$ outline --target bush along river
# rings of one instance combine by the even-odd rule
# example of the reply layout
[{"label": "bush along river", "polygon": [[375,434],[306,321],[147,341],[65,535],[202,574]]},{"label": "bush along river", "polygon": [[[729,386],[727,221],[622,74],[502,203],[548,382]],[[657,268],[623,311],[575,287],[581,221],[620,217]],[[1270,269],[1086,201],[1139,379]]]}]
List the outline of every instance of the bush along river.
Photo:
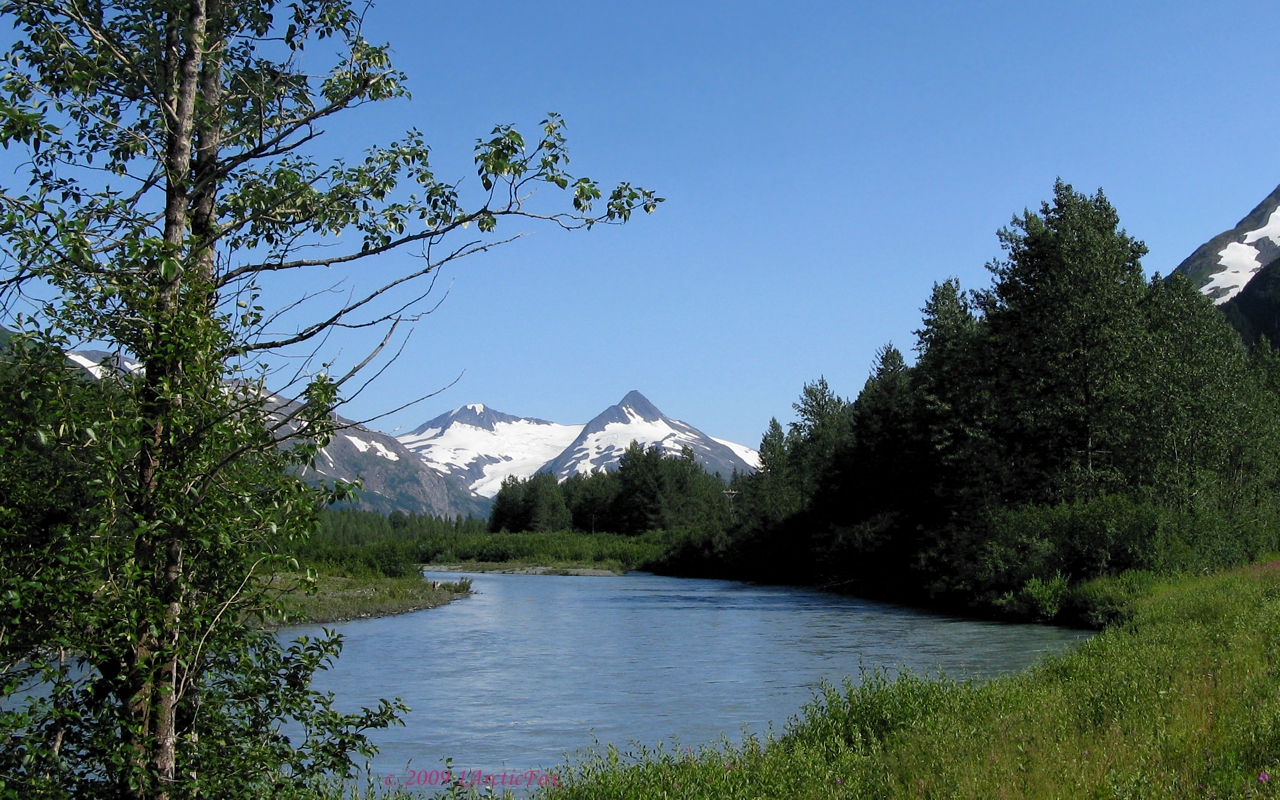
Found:
[{"label": "bush along river", "polygon": [[[1044,626],[963,620],[865,600],[795,588],[751,585],[727,581],[671,578],[640,573],[611,577],[488,574],[472,574],[474,594],[438,609],[331,625],[345,637],[344,652],[330,671],[318,673],[314,688],[335,693],[341,711],[376,705],[379,698],[401,697],[412,709],[400,727],[374,733],[381,752],[369,766],[376,779],[439,785],[429,777],[451,758],[453,772],[537,779],[593,744],[697,746],[754,734],[780,733],[823,682],[837,684],[876,666],[957,677],[987,677],[1027,668],[1043,655],[1089,637],[1090,632]],[[286,638],[319,632],[316,627],[282,630]],[[457,580],[458,574],[427,573],[427,580]]]}]

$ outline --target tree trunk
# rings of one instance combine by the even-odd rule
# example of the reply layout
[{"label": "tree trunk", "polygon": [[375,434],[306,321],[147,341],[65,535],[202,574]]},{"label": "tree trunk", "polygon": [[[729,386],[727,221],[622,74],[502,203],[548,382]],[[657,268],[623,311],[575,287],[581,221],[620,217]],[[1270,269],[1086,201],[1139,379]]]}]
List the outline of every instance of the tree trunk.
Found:
[{"label": "tree trunk", "polygon": [[159,289],[150,351],[145,355],[144,424],[148,427],[139,452],[139,495],[135,510],[139,522],[156,525],[139,544],[140,561],[158,572],[157,596],[164,604],[155,632],[140,632],[138,673],[143,679],[130,707],[134,722],[145,734],[142,742],[135,744],[135,753],[145,752],[143,773],[131,792],[137,797],[168,800],[176,772],[177,755],[176,704],[178,697],[177,674],[182,615],[183,544],[180,532],[162,515],[166,502],[161,476],[175,473],[179,458],[166,441],[178,432],[173,420],[181,405],[184,388],[184,336],[189,335],[188,325],[181,320],[190,223],[190,188],[196,104],[205,46],[206,0],[192,0],[175,14],[167,24],[168,63],[172,65],[164,111],[166,127],[164,237],[166,248],[154,271]]}]

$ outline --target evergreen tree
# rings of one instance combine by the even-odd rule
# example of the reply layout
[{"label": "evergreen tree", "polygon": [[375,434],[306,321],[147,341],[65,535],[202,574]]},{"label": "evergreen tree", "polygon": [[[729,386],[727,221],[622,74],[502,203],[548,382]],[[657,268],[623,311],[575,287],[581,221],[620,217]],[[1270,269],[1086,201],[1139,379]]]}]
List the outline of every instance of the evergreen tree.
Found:
[{"label": "evergreen tree", "polygon": [[568,531],[572,525],[572,517],[567,506],[559,484],[553,474],[540,472],[529,477],[524,483],[520,530],[532,532]]},{"label": "evergreen tree", "polygon": [[1147,286],[1140,262],[1147,248],[1120,229],[1118,216],[1101,191],[1089,198],[1059,180],[1055,185],[1053,204],[1044,203],[1039,214],[1027,211],[998,233],[1008,259],[991,263],[995,285],[981,296],[986,332],[982,356],[993,373],[994,437],[1004,464],[1007,499],[1017,501],[1088,495],[1113,485],[1118,478],[1112,461],[1142,410],[1135,375],[1140,369],[1146,328],[1139,308]]},{"label": "evergreen tree", "polygon": [[831,390],[824,377],[820,377],[816,382],[804,384],[800,399],[792,405],[799,418],[789,426],[790,452],[789,470],[802,508],[806,506],[821,485],[826,471],[838,449],[851,443],[852,433],[852,405],[838,396]]},{"label": "evergreen tree", "polygon": [[743,523],[747,527],[762,527],[775,524],[800,510],[800,495],[792,468],[791,444],[795,441],[786,435],[776,418],[771,418],[768,428],[762,437],[759,449],[760,457],[760,467],[754,474],[740,478],[734,485],[741,487],[738,502]]},{"label": "evergreen tree", "polygon": [[926,487],[934,499],[925,510],[932,518],[928,525],[936,528],[947,524],[953,512],[985,505],[983,499],[1000,494],[996,482],[1003,470],[989,438],[995,427],[992,395],[994,371],[983,356],[983,343],[986,327],[954,278],[933,286],[932,293],[922,310],[922,327],[916,331],[918,360],[912,372],[916,423],[919,427],[921,453],[916,481]]},{"label": "evergreen tree", "polygon": [[490,514],[489,527],[490,532],[513,531],[523,531],[526,520],[524,515],[525,503],[525,482],[516,476],[507,476],[502,482],[499,490],[494,499]]},{"label": "evergreen tree", "polygon": [[600,470],[588,475],[576,473],[568,478],[562,485],[566,503],[572,515],[573,527],[578,530],[591,533],[618,530],[612,515],[612,507],[618,492],[618,483],[615,472]]}]

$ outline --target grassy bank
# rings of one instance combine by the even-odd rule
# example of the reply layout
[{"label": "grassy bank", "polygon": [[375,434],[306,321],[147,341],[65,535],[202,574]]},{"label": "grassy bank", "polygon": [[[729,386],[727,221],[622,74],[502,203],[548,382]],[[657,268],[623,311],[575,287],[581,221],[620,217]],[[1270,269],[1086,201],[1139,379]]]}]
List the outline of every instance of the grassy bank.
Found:
[{"label": "grassy bank", "polygon": [[1051,658],[1028,672],[980,683],[869,673],[860,684],[828,688],[778,740],[681,752],[666,749],[625,753],[610,749],[564,769],[565,787],[543,796],[558,798],[711,798],[735,797],[860,798],[1143,798],[1270,797],[1278,795],[1280,755],[1280,564],[1273,563],[1206,577],[1172,580],[1116,581],[1097,590],[1110,603],[1124,596],[1119,621],[1074,651]]},{"label": "grassy bank", "polygon": [[585,576],[611,576],[622,575],[629,571],[620,561],[612,560],[591,562],[575,561],[532,561],[515,560],[498,562],[470,561],[451,564],[435,563],[423,566],[428,571],[483,573]]},{"label": "grassy bank", "polygon": [[466,577],[454,582],[444,582],[434,585],[417,574],[394,578],[367,575],[349,577],[321,574],[316,577],[316,592],[307,593],[302,574],[286,574],[277,577],[275,582],[283,589],[290,589],[287,602],[289,610],[288,623],[324,623],[393,615],[437,607],[470,593],[470,582]]},{"label": "grassy bank", "polygon": [[682,533],[657,531],[638,536],[563,531],[538,533],[490,533],[480,530],[423,524],[420,529],[413,526],[414,519],[398,528],[372,515],[362,515],[357,512],[337,512],[326,518],[326,528],[296,551],[299,561],[325,573],[353,577],[372,575],[399,577],[415,574],[421,565],[495,564],[556,569],[600,569],[621,573],[641,568],[661,557]]}]

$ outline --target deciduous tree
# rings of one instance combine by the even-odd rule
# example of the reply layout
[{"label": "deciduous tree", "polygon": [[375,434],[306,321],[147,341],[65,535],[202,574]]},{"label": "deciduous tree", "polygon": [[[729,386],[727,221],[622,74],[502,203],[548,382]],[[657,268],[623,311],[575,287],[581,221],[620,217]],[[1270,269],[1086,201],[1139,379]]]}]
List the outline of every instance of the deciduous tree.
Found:
[{"label": "deciduous tree", "polygon": [[[333,433],[332,410],[344,386],[409,321],[442,265],[512,240],[495,233],[504,219],[520,219],[573,229],[626,221],[635,210],[652,211],[661,198],[625,183],[606,194],[593,180],[570,175],[562,119],[550,114],[532,141],[503,124],[475,146],[475,194],[436,176],[420,132],[326,164],[310,149],[329,119],[369,103],[406,98],[405,77],[390,64],[387,48],[362,36],[362,8],[341,0],[46,0],[4,0],[0,12],[17,29],[17,42],[4,57],[0,113],[0,145],[20,156],[17,182],[0,186],[0,322],[17,331],[8,366],[18,383],[10,402],[39,394],[8,451],[15,465],[47,451],[68,485],[43,497],[9,469],[0,519],[13,519],[32,503],[47,504],[50,520],[0,530],[0,656],[5,693],[36,680],[49,690],[3,720],[2,791],[14,796],[265,796],[300,790],[316,772],[347,773],[353,754],[367,750],[363,730],[395,721],[394,703],[354,716],[337,715],[307,686],[311,673],[338,651],[334,639],[283,648],[252,625],[271,603],[268,581],[283,543],[308,534],[320,496],[292,476]],[[50,352],[87,343],[128,355],[138,369],[94,369],[96,381],[49,376]],[[345,375],[329,376],[316,348],[331,334],[382,326],[383,344]],[[274,278],[290,273],[352,281],[335,306],[323,291],[292,303],[271,292]],[[411,247],[422,260],[381,283],[367,283],[368,269],[382,254]],[[267,372],[288,348],[306,355],[294,375]],[[531,200],[536,186],[569,192],[564,209]],[[300,721],[305,733],[291,742],[277,728],[284,718]],[[48,608],[54,618],[20,636]],[[316,50],[339,53],[328,65]]]}]

